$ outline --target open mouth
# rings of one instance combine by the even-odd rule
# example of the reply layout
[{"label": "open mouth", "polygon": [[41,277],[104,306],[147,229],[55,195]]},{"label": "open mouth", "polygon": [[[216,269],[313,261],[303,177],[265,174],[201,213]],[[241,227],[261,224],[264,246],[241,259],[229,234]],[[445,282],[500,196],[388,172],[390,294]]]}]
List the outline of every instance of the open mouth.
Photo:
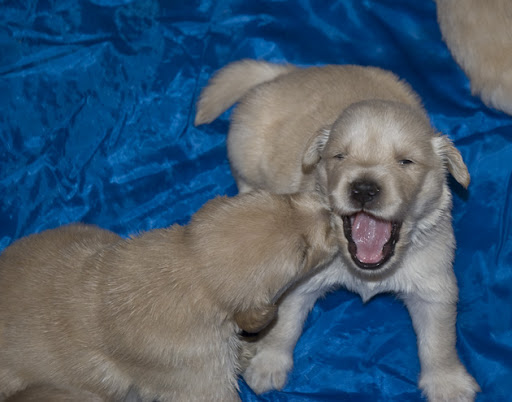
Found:
[{"label": "open mouth", "polygon": [[386,221],[376,218],[364,212],[359,212],[353,215],[342,217],[343,221],[344,233],[348,241],[348,249],[351,256],[356,265],[362,269],[373,270],[381,268],[391,257],[394,254],[395,246],[399,238],[401,223]]}]

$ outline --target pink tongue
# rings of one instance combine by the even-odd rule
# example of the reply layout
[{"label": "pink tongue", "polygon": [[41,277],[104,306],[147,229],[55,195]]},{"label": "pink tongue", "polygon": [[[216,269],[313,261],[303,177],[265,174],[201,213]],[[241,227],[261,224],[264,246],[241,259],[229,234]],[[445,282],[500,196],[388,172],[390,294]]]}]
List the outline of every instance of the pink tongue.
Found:
[{"label": "pink tongue", "polygon": [[382,250],[384,245],[390,238],[392,226],[390,222],[379,220],[365,213],[361,212],[354,217],[352,225],[352,237],[357,247],[357,258],[362,262],[372,264],[377,263],[383,259],[384,257]]}]

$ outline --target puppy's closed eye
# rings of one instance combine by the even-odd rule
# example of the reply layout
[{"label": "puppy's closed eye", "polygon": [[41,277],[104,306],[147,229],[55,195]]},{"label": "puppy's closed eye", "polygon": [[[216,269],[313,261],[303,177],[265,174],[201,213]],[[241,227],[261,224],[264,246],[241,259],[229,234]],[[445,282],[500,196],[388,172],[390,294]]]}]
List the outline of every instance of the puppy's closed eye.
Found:
[{"label": "puppy's closed eye", "polygon": [[399,164],[403,166],[408,165],[414,164],[414,161],[413,161],[409,159],[402,159],[398,161]]}]

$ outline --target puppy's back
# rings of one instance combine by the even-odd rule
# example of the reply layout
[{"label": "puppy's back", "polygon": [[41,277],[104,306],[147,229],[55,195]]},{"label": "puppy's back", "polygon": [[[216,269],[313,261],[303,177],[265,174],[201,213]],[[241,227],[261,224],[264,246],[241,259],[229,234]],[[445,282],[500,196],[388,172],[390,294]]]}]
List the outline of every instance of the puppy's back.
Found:
[{"label": "puppy's back", "polygon": [[321,67],[299,68],[253,88],[242,98],[232,115],[232,122],[227,140],[228,154],[233,172],[241,191],[258,188],[267,189],[273,192],[286,193],[301,191],[310,191],[314,189],[314,176],[302,171],[302,159],[310,142],[323,129],[330,127],[343,111],[351,104],[365,100],[378,99],[402,102],[423,111],[420,99],[408,84],[400,80],[395,74],[378,68],[349,65],[329,65]]},{"label": "puppy's back", "polygon": [[0,256],[0,305],[8,307],[11,297],[19,296],[23,293],[18,294],[18,284],[23,286],[23,292],[36,292],[47,291],[52,287],[59,288],[59,277],[67,277],[80,274],[80,266],[88,258],[103,248],[122,239],[113,233],[92,225],[72,224],[25,237],[13,243]]},{"label": "puppy's back", "polygon": [[[110,232],[88,225],[75,224],[29,236],[14,243],[0,255],[0,395],[20,388],[16,372],[21,370],[26,378],[44,378],[48,375],[65,375],[66,367],[75,364],[78,358],[67,346],[69,339],[85,348],[90,340],[86,330],[93,316],[90,310],[93,303],[86,296],[82,290],[91,284],[84,273],[84,261],[103,248],[118,241],[120,237]],[[53,359],[52,354],[58,355],[62,365]],[[82,317],[79,321],[68,317]],[[27,366],[26,362],[38,362]]]},{"label": "puppy's back", "polygon": [[[48,292],[50,288],[59,289],[59,278],[61,278],[80,275],[81,264],[88,258],[110,244],[117,243],[121,238],[115,234],[92,225],[72,224],[25,237],[13,243],[0,256],[0,305],[6,308],[10,305],[20,303],[10,303],[12,297],[21,297],[24,292]],[[19,293],[18,286],[23,286],[23,293]],[[64,282],[69,283],[69,279]]]}]

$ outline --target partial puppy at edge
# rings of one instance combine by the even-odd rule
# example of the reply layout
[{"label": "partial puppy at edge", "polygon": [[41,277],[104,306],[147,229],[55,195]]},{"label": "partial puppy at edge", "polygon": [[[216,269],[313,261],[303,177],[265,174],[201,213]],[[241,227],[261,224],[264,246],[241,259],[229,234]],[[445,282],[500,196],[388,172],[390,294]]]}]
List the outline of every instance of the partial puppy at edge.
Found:
[{"label": "partial puppy at edge", "polygon": [[443,38],[456,61],[467,75],[470,81],[472,94],[480,96],[486,105],[504,111],[512,116],[512,2],[508,0],[491,0],[487,1],[473,0],[436,0],[437,8],[437,17]]}]

